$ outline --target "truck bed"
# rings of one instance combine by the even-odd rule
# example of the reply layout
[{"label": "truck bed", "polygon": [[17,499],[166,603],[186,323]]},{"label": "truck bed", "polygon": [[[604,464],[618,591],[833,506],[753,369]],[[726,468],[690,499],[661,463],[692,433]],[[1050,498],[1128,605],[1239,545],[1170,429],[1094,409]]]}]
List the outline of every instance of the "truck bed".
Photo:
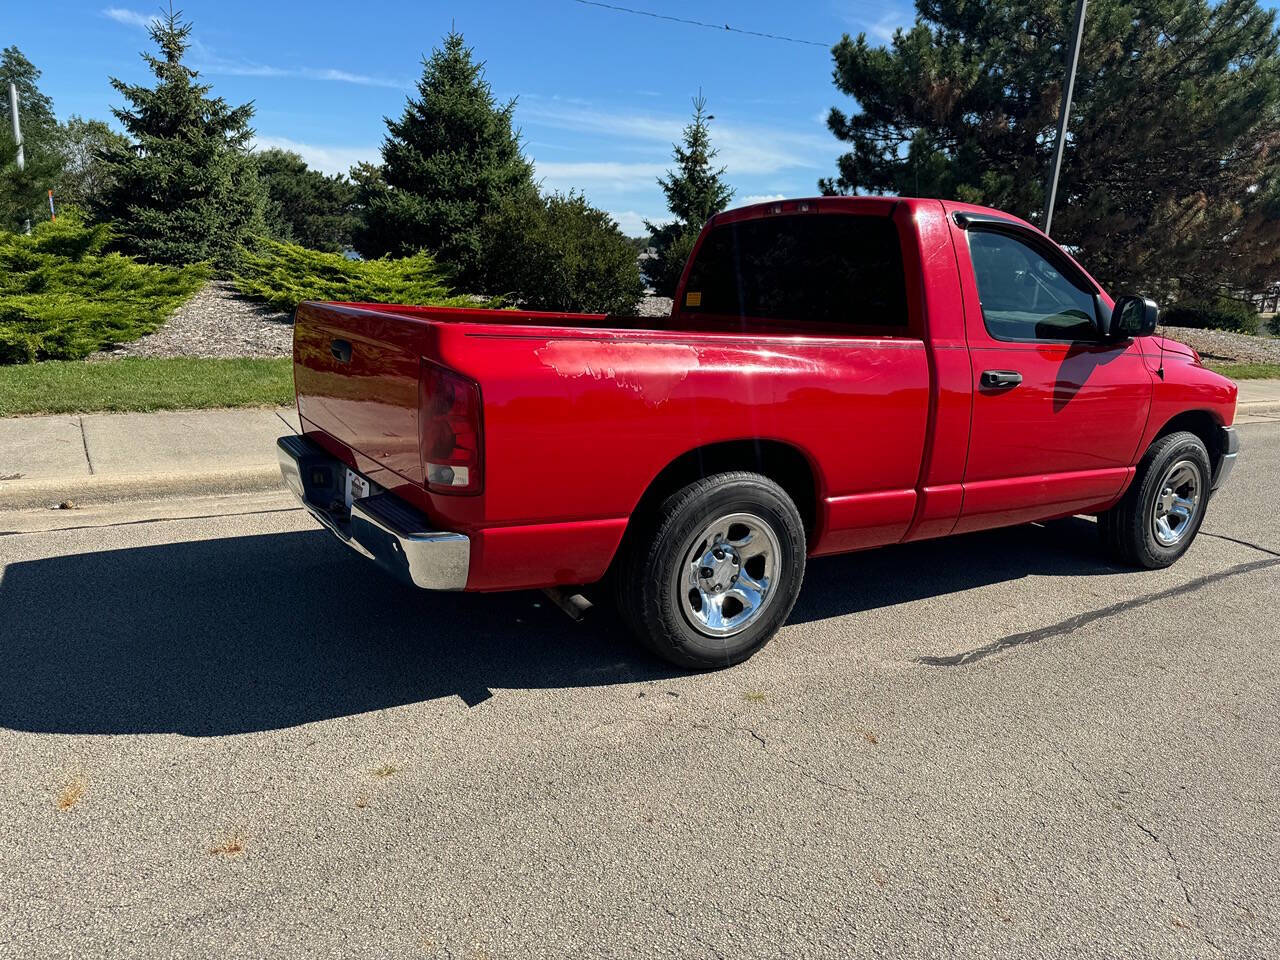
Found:
[{"label": "truck bed", "polygon": [[[305,302],[297,309],[294,354],[299,413],[304,435],[447,528],[468,533],[492,582],[469,584],[471,589],[496,589],[512,583],[547,585],[590,582],[602,575],[643,492],[660,472],[693,450],[716,444],[750,444],[759,449],[784,448],[801,456],[816,481],[817,501],[811,505],[811,553],[833,552],[899,540],[912,520],[929,411],[929,366],[923,341],[912,337],[851,337],[781,328],[740,331],[712,320],[693,330],[680,319]],[[423,364],[438,364],[475,382],[482,398],[484,485],[474,496],[439,493],[426,489],[420,437]],[[527,569],[539,555],[547,557],[546,569]]]}]

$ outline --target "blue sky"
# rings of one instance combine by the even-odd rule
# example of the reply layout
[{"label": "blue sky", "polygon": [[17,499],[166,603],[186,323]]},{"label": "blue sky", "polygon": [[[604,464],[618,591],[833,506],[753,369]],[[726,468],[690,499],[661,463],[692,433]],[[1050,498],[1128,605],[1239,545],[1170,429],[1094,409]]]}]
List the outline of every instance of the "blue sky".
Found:
[{"label": "blue sky", "polygon": [[[840,147],[822,122],[830,105],[846,102],[832,86],[829,46],[847,31],[883,40],[912,17],[910,1],[832,0],[792,3],[649,0],[618,0],[624,6],[823,43],[823,47],[785,42],[637,16],[566,0],[463,0],[389,3],[187,0],[179,6],[195,27],[191,63],[231,102],[255,101],[258,142],[295,149],[320,170],[339,173],[358,160],[376,160],[386,115],[399,115],[425,55],[454,23],[487,66],[487,78],[499,98],[518,97],[517,121],[545,189],[580,189],[631,233],[641,232],[641,218],[662,219],[666,206],[654,179],[665,170],[694,96],[701,87],[714,114],[713,133],[738,203],[778,195],[812,195],[819,177],[832,173]],[[105,119],[119,100],[107,82],[109,74],[131,82],[151,82],[138,52],[149,45],[144,24],[160,7],[142,0],[22,3],[8,0],[0,46],[16,43],[43,72],[41,84],[62,119],[73,113]]]}]

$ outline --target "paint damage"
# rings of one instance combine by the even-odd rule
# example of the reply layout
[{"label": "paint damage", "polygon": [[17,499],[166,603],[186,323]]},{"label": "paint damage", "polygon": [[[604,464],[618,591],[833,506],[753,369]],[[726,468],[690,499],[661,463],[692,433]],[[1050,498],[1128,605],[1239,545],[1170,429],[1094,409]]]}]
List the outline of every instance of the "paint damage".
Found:
[{"label": "paint damage", "polygon": [[601,382],[608,381],[641,397],[646,404],[656,407],[670,398],[672,391],[700,366],[699,350],[690,345],[568,339],[550,341],[534,352],[540,362],[565,379],[590,379]]}]

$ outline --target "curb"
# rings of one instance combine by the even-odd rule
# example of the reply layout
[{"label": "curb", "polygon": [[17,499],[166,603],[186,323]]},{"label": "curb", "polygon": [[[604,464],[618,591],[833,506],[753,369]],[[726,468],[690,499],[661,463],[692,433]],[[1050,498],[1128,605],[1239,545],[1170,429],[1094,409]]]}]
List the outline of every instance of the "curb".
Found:
[{"label": "curb", "polygon": [[1248,416],[1271,417],[1280,417],[1280,401],[1273,401],[1267,400],[1242,403],[1237,403],[1235,414],[1237,419]]},{"label": "curb", "polygon": [[82,477],[17,480],[0,483],[0,510],[15,510],[52,507],[65,501],[81,504],[136,500],[151,500],[174,497],[244,493],[284,489],[278,465],[273,462],[269,465],[204,472],[122,475],[91,475]]}]

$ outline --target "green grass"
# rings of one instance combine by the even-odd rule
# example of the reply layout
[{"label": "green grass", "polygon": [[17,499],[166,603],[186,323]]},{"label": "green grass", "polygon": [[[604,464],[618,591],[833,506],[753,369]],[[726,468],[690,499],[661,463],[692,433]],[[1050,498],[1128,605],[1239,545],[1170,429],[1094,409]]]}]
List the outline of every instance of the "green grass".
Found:
[{"label": "green grass", "polygon": [[1280,363],[1224,363],[1206,362],[1209,368],[1234,380],[1251,379],[1280,379]]},{"label": "green grass", "polygon": [[147,412],[156,410],[281,405],[294,402],[291,358],[128,358],[101,362],[53,361],[0,367],[0,416],[117,411]]}]

